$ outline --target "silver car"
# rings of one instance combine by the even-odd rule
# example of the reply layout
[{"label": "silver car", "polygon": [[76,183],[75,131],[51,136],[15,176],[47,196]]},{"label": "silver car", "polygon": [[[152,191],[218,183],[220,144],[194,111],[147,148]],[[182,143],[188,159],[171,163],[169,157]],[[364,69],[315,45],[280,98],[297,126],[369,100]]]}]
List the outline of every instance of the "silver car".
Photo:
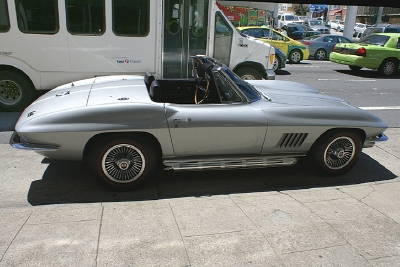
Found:
[{"label": "silver car", "polygon": [[317,36],[307,37],[300,41],[308,47],[310,53],[308,57],[320,60],[328,59],[330,54],[333,50],[335,45],[338,43],[352,43],[353,41],[345,37],[336,35],[324,35],[320,36]]},{"label": "silver car", "polygon": [[78,81],[55,88],[39,98],[24,110],[16,125],[10,143],[14,148],[32,150],[48,158],[66,160],[85,160],[101,183],[114,190],[130,190],[140,185],[160,169],[169,169],[179,171],[242,168],[252,168],[293,165],[302,157],[307,157],[322,175],[333,176],[344,174],[354,166],[363,148],[371,147],[378,141],[388,139],[383,133],[388,126],[373,114],[352,106],[340,99],[320,94],[316,89],[300,83],[275,80],[242,80],[223,64],[212,58],[195,55],[192,59],[193,78],[183,79],[155,79],[149,72],[144,76],[106,76]]}]

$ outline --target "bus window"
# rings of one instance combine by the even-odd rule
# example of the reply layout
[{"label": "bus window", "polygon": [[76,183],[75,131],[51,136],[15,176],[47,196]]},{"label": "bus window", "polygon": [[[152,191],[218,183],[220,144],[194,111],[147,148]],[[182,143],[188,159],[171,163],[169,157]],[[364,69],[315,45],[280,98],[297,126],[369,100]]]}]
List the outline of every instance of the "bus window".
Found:
[{"label": "bus window", "polygon": [[48,34],[53,34],[58,32],[59,26],[58,9],[57,0],[15,0],[16,7],[18,24],[20,31],[25,33]]},{"label": "bus window", "polygon": [[66,0],[67,28],[70,33],[74,35],[102,35],[105,31],[105,7],[104,0]]},{"label": "bus window", "polygon": [[7,5],[7,1],[5,0],[0,0],[0,32],[6,32],[8,31],[10,27],[9,22],[8,10]]},{"label": "bus window", "polygon": [[122,0],[113,0],[113,31],[116,35],[129,36],[145,36],[149,33],[150,13],[150,0],[134,0],[130,1]]}]

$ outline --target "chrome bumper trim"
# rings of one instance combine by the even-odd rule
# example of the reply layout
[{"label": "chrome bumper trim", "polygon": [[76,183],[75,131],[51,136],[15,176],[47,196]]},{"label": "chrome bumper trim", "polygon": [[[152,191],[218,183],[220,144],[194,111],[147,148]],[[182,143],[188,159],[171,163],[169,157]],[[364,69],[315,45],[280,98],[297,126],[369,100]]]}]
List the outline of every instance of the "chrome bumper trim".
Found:
[{"label": "chrome bumper trim", "polygon": [[277,166],[290,166],[296,164],[298,160],[297,158],[285,157],[257,156],[259,157],[231,158],[214,158],[212,159],[208,158],[180,159],[172,159],[164,160],[163,163],[166,167],[166,170],[184,171],[189,170],[208,170],[225,169],[248,168],[261,168]]},{"label": "chrome bumper trim", "polygon": [[376,142],[387,141],[389,138],[384,134],[383,133],[379,134],[379,135],[375,137],[370,140],[372,142]]},{"label": "chrome bumper trim", "polygon": [[26,150],[37,151],[56,151],[60,149],[57,146],[53,145],[39,144],[35,144],[29,143],[24,140],[20,136],[18,133],[14,132],[11,137],[9,143],[10,141],[10,144],[13,148]]}]

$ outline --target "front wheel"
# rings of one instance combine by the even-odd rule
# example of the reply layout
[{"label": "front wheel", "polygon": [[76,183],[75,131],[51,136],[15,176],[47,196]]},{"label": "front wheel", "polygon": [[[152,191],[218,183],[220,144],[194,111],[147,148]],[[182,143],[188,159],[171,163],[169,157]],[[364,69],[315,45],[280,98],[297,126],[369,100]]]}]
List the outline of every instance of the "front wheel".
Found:
[{"label": "front wheel", "polygon": [[362,142],[359,134],[354,131],[348,130],[338,130],[331,132],[329,132],[320,137],[316,144],[314,144],[313,149],[310,151],[319,173],[325,176],[337,176],[342,175],[349,171],[356,163],[362,150]]},{"label": "front wheel", "polygon": [[25,109],[33,100],[34,94],[34,89],[30,81],[25,77],[15,72],[7,71],[0,71],[0,110],[7,111],[21,111]]},{"label": "front wheel", "polygon": [[388,77],[388,76],[392,76],[396,71],[398,68],[398,64],[399,64],[396,60],[392,59],[385,59],[379,67],[378,71],[380,75]]},{"label": "front wheel", "polygon": [[276,72],[279,68],[280,70],[280,64],[281,66],[280,60],[282,60],[275,55],[274,61],[273,64],[273,71]]},{"label": "front wheel", "polygon": [[153,175],[157,168],[159,160],[158,160],[156,151],[153,146],[139,139],[126,137],[116,137],[103,140],[93,152],[90,158],[92,170],[103,185],[110,189],[119,190],[130,190],[142,184],[145,180]]},{"label": "front wheel", "polygon": [[248,67],[242,67],[236,71],[236,73],[241,79],[246,80],[260,80],[262,79],[262,75],[256,70],[252,68]]},{"label": "front wheel", "polygon": [[320,60],[324,60],[327,56],[327,52],[323,49],[318,49],[315,54],[314,57],[315,59]]},{"label": "front wheel", "polygon": [[302,59],[303,56],[301,51],[299,50],[293,50],[289,53],[289,57],[288,58],[290,63],[294,64],[299,63]]}]

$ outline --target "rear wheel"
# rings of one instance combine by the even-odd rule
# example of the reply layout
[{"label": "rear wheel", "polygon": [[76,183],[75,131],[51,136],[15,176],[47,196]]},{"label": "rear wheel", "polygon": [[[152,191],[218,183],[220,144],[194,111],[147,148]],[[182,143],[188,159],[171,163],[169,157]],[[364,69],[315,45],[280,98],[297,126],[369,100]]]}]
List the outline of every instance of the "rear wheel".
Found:
[{"label": "rear wheel", "polygon": [[256,70],[252,68],[248,67],[242,67],[236,71],[236,73],[241,79],[246,80],[260,80],[262,79],[262,75]]},{"label": "rear wheel", "polygon": [[157,169],[159,160],[155,148],[151,145],[140,139],[121,136],[123,137],[110,138],[99,143],[98,147],[94,149],[90,156],[92,170],[103,185],[110,189],[119,190],[130,190],[137,187],[154,174]]},{"label": "rear wheel", "polygon": [[379,74],[387,77],[392,75],[397,71],[399,62],[394,59],[387,59],[383,61],[378,70]]},{"label": "rear wheel", "polygon": [[354,131],[348,130],[338,130],[329,132],[320,137],[316,144],[314,144],[313,148],[310,152],[319,173],[325,176],[337,176],[342,175],[349,171],[356,163],[362,150],[362,142],[359,134]]},{"label": "rear wheel", "polygon": [[25,77],[15,72],[7,71],[0,71],[0,110],[7,111],[21,111],[25,109],[33,100],[34,94],[34,89],[30,81]]},{"label": "rear wheel", "polygon": [[319,49],[315,52],[314,57],[315,59],[320,60],[324,60],[327,56],[327,52],[323,49]]},{"label": "rear wheel", "polygon": [[295,63],[295,64],[300,62],[302,60],[303,56],[302,52],[300,50],[294,49],[296,50],[292,50],[289,54],[289,57],[288,58],[290,63]]}]

